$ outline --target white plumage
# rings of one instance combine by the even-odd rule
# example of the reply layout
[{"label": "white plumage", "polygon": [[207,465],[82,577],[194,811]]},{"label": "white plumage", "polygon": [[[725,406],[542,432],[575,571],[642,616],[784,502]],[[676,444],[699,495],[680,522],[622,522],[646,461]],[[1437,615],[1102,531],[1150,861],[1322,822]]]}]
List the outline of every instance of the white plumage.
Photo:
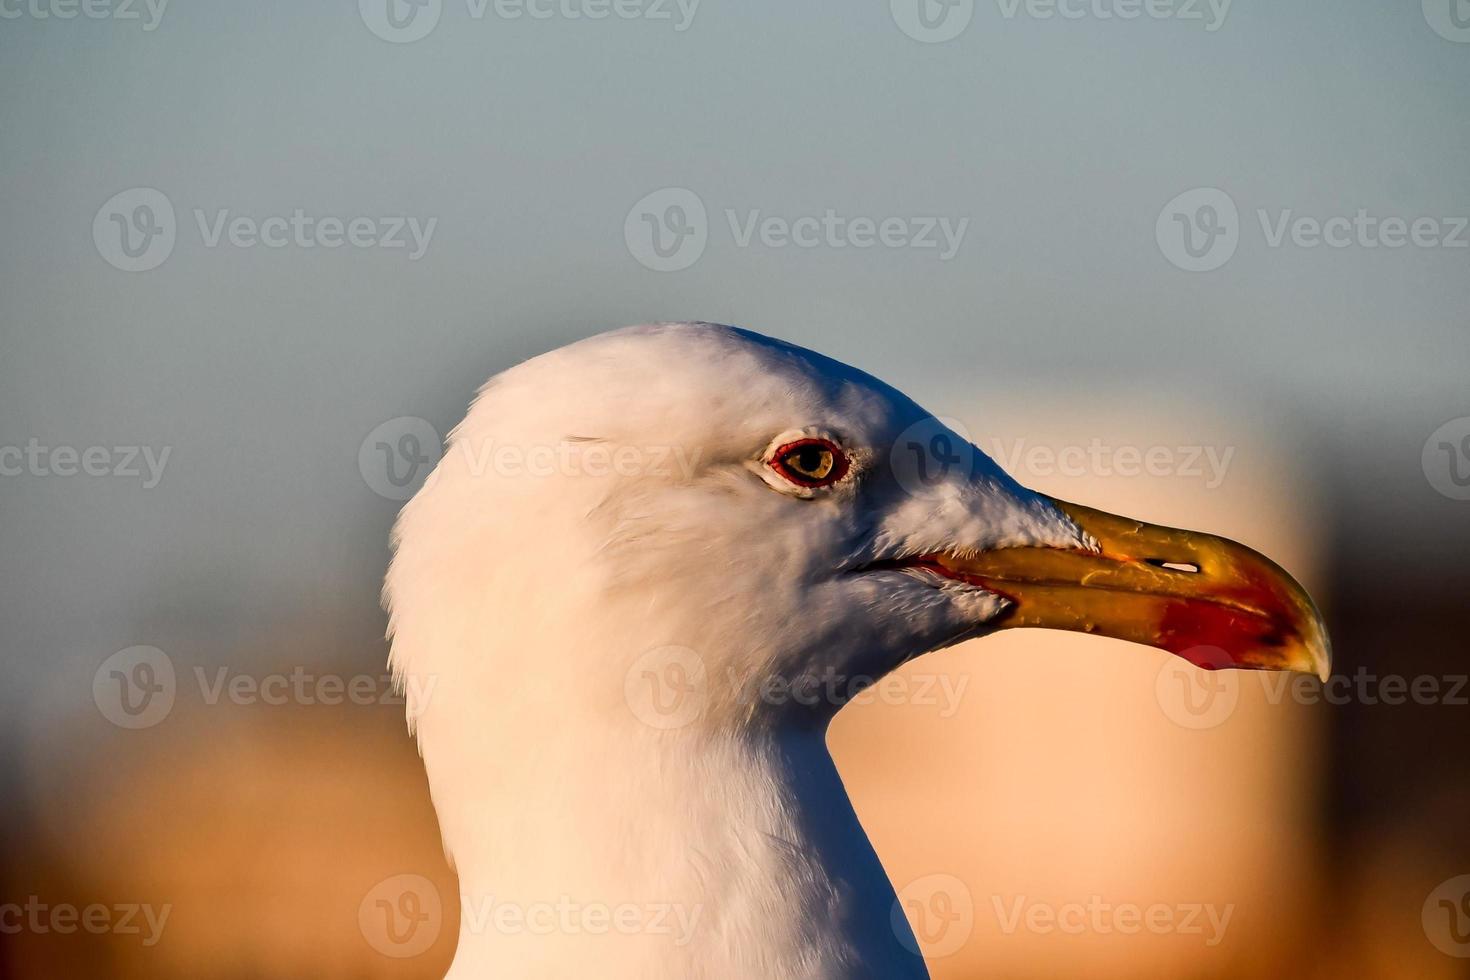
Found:
[{"label": "white plumage", "polygon": [[[1094,557],[1099,545],[1053,502],[1016,484],[977,450],[951,472],[906,480],[892,463],[900,435],[918,429],[968,446],[901,393],[839,362],[744,330],[709,324],[663,324],[616,330],[534,358],[491,379],[451,437],[435,473],[400,515],[386,588],[394,671],[434,697],[410,707],[448,852],[459,873],[464,906],[452,978],[605,978],[611,980],[898,978],[927,976],[884,873],[853,812],[824,744],[824,730],[852,685],[819,686],[816,697],[786,697],[807,678],[878,678],[913,656],[984,632],[1009,604],[1001,595],[931,567],[884,564],[917,555],[975,555],[1023,545]],[[800,486],[771,465],[776,449],[804,440],[841,447],[851,470],[829,487]],[[1176,575],[1141,563],[1128,574]]]}]

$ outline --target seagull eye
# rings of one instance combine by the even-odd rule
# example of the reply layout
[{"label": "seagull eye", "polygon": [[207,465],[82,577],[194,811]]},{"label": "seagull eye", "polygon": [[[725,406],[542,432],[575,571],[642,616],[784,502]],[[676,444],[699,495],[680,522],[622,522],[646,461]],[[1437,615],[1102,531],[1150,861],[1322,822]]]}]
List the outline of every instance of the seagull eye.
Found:
[{"label": "seagull eye", "polygon": [[847,473],[849,462],[841,448],[829,440],[812,438],[793,442],[778,449],[771,459],[771,467],[788,481],[802,487],[812,488],[828,486],[840,480]]}]

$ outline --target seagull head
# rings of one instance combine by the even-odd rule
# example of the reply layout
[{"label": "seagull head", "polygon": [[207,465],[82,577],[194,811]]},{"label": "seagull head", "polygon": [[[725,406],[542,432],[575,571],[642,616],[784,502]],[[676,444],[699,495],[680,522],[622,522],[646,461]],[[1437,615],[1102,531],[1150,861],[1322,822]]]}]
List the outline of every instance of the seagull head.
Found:
[{"label": "seagull head", "polygon": [[968,440],[894,388],[837,360],[742,329],[710,324],[656,324],[601,334],[523,363],[490,380],[450,439],[437,471],[401,516],[387,589],[398,669],[473,678],[489,671],[527,697],[540,691],[611,719],[643,675],[669,670],[698,693],[698,714],[681,722],[712,730],[774,723],[822,724],[853,694],[914,656],[995,630],[1029,626],[1096,633],[1168,650],[1204,668],[1286,668],[1326,674],[1329,654],[1321,619],[1302,587],[1272,561],[1244,546],[1209,534],[1159,527],[1059,501],[1021,486]]},{"label": "seagull head", "polygon": [[[822,737],[829,719],[862,688],[922,653],[1003,628],[1040,627],[1097,633],[1162,648],[1204,667],[1328,669],[1322,622],[1304,590],[1280,568],[1247,547],[1210,535],[1163,528],[1058,501],[1020,486],[958,432],[885,383],[825,356],[738,328],[705,324],[654,324],[602,334],[527,361],[491,378],[451,437],[433,474],[400,514],[386,587],[394,670],[405,689],[447,851],[458,866],[465,909],[452,978],[492,975],[921,977],[925,974],[886,877],[850,805]],[[673,907],[690,915],[684,935],[506,934],[475,925],[494,901],[530,907],[563,896],[608,907]]]}]

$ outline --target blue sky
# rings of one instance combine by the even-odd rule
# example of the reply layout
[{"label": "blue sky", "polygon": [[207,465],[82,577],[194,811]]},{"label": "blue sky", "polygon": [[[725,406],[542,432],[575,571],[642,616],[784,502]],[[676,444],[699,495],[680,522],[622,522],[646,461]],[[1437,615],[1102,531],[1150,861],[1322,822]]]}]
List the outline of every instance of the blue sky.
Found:
[{"label": "blue sky", "polygon": [[[1127,20],[1128,0],[1046,5],[979,1],[957,37],[931,44],[904,32],[905,0],[861,4],[628,0],[602,20],[596,0],[560,0],[514,18],[465,0],[440,0],[433,30],[406,44],[374,34],[378,3],[181,3],[66,19],[66,0],[0,0],[0,222],[0,445],[171,446],[171,469],[156,489],[121,480],[11,480],[0,542],[9,557],[0,607],[34,657],[95,664],[195,582],[219,609],[200,615],[240,627],[275,607],[371,605],[395,503],[370,493],[353,464],[363,435],[394,416],[421,416],[444,432],[482,379],[519,359],[607,327],[662,318],[726,320],[808,345],[879,374],[938,409],[983,421],[988,401],[1076,404],[1200,399],[1245,432],[1275,429],[1364,476],[1386,514],[1448,513],[1417,470],[1422,442],[1441,422],[1468,414],[1470,251],[1454,219],[1470,212],[1470,131],[1465,110],[1470,44],[1438,34],[1419,3],[1163,3]],[[704,209],[702,253],[674,272],[648,269],[626,231],[639,200],[668,187],[692,193]],[[1233,253],[1212,271],[1185,271],[1170,258],[1166,204],[1198,188],[1224,194],[1236,211]],[[131,273],[113,264],[93,231],[136,218],[132,189],[153,188],[173,210],[171,251],[154,269]],[[781,228],[832,213],[846,230],[809,247],[782,242]],[[1363,213],[1344,247],[1312,243],[1311,224]],[[1382,221],[1423,219],[1422,244],[1383,245]],[[951,256],[918,243],[929,222],[965,229]],[[433,229],[421,250],[384,246],[398,220]],[[299,211],[307,243],[258,243]],[[320,236],[357,218],[364,243],[327,247]],[[888,220],[895,244],[858,244]],[[1205,220],[1189,198],[1183,221]]]}]

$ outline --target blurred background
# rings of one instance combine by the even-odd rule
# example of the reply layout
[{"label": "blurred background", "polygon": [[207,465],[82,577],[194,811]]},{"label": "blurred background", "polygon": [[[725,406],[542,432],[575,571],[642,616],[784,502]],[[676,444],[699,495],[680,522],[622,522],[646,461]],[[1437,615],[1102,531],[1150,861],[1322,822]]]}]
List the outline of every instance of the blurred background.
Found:
[{"label": "blurred background", "polygon": [[[860,4],[647,0],[335,0],[331,3],[0,0],[0,618],[0,977],[438,977],[452,957],[457,903],[419,762],[386,677],[380,590],[391,522],[483,379],[534,354],[624,323],[674,319],[729,321],[812,347],[878,374],[960,424],[1021,481],[1071,500],[1233,536],[1275,556],[1319,597],[1336,646],[1332,682],[1192,673],[1160,654],[1087,636],[1009,635],[970,643],[909,665],[948,682],[930,697],[871,698],[838,716],[831,747],[937,977],[1450,977],[1470,975],[1470,668],[1465,617],[1470,541],[1470,126],[1470,6],[1460,1],[1263,4],[1257,0],[874,0]],[[384,924],[379,905],[427,910],[407,935]]]}]

